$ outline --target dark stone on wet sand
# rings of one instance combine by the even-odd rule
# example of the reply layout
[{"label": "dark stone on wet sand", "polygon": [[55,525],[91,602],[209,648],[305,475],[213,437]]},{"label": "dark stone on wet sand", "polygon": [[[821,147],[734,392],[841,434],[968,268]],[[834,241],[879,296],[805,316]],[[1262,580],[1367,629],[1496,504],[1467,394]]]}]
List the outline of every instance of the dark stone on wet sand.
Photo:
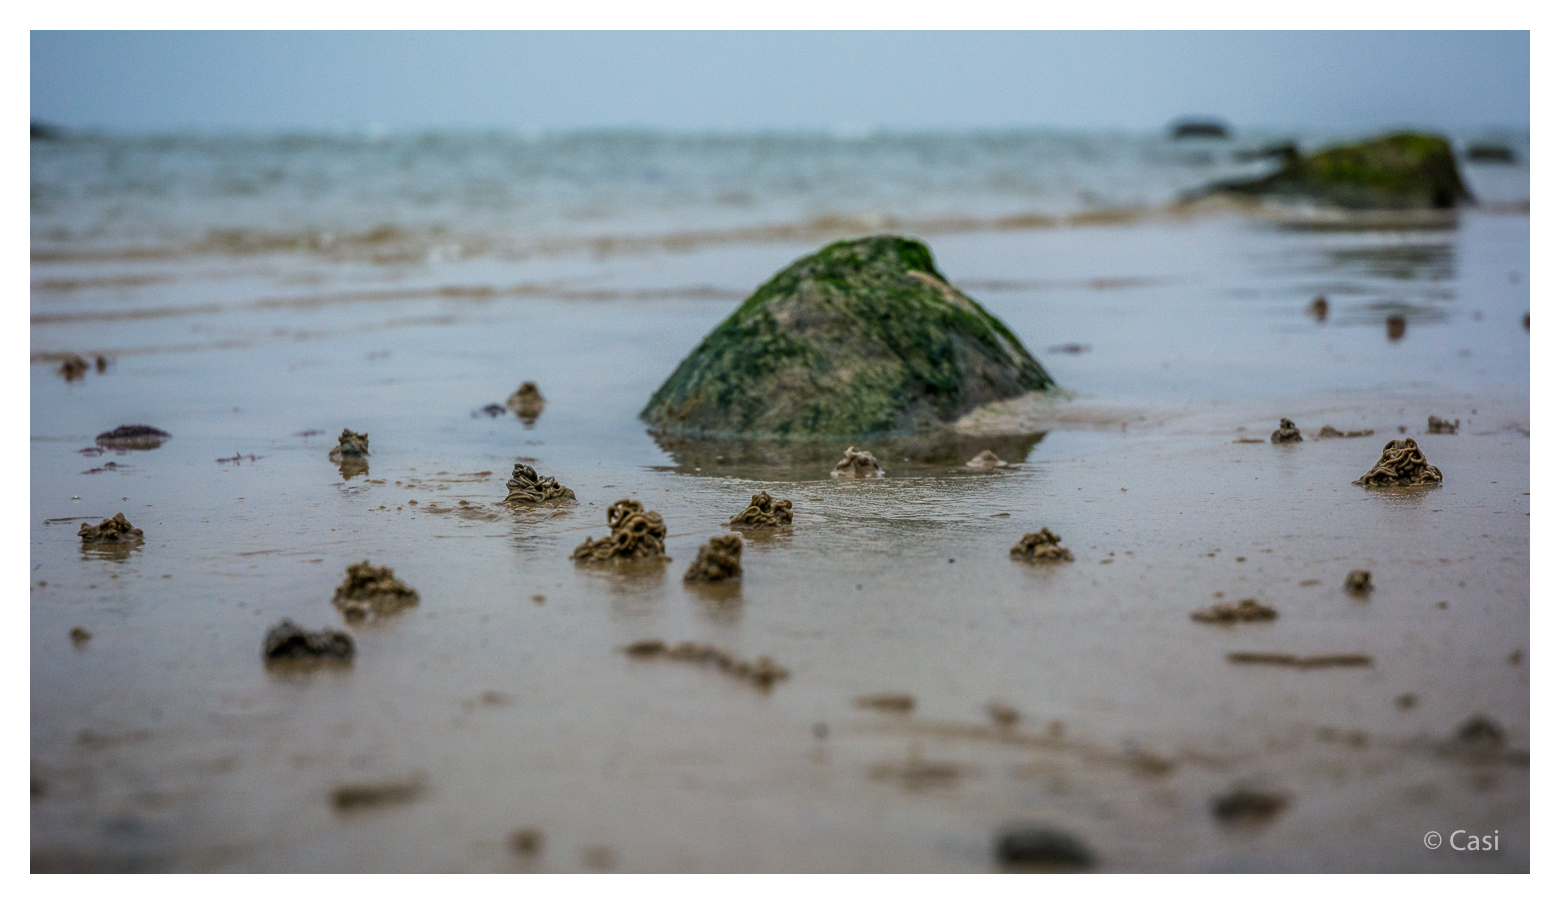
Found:
[{"label": "dark stone on wet sand", "polygon": [[99,434],[95,441],[98,446],[114,449],[155,449],[170,437],[168,433],[147,425],[121,425],[113,430]]},{"label": "dark stone on wet sand", "polygon": [[1007,828],[998,835],[995,848],[995,858],[1004,867],[1029,868],[1054,868],[1074,869],[1092,866],[1095,857],[1085,844],[1072,834],[1043,825],[1020,825]]},{"label": "dark stone on wet sand", "polygon": [[352,638],[344,632],[327,629],[315,632],[307,631],[289,620],[284,619],[267,633],[263,643],[263,658],[268,662],[322,662],[327,661],[346,662],[353,658],[355,650]]},{"label": "dark stone on wet sand", "polygon": [[1054,382],[1011,331],[976,302],[949,284],[923,243],[894,235],[836,242],[787,266],[746,300],[693,350],[652,397],[640,416],[659,434],[730,438],[849,437],[923,433],[938,430],[983,404],[1054,387]]}]

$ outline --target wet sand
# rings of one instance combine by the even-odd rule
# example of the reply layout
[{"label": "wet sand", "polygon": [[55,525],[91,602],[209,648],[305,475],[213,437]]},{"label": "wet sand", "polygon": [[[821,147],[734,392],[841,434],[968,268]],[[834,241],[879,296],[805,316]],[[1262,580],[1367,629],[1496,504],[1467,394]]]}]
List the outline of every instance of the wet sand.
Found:
[{"label": "wet sand", "polygon": [[[667,372],[748,290],[812,245],[738,244],[679,253],[478,262],[397,273],[267,274],[253,262],[34,265],[31,479],[31,849],[33,870],[442,871],[990,871],[995,832],[1012,821],[1041,821],[1081,837],[1103,871],[1526,871],[1529,867],[1529,457],[1527,217],[1469,213],[1454,231],[1293,231],[1220,216],[1165,223],[927,237],[942,270],[1011,326],[1072,396],[983,413],[963,426],[1029,433],[929,452],[867,441],[888,474],[877,480],[831,480],[832,459],[655,443],[634,417]],[[759,490],[794,501],[793,530],[746,544],[740,593],[708,594],[681,581],[689,560]],[[631,496],[663,515],[668,565],[623,575],[574,566],[568,552],[605,529],[606,506]],[[259,654],[266,630],[285,617],[308,629],[346,627],[358,645],[350,668],[268,672]],[[365,625],[346,624],[330,598],[350,562],[388,565],[421,595],[418,606]],[[746,660],[769,655],[790,673],[766,692],[711,668],[622,652],[644,638],[710,643]],[[1354,486],[1403,424],[1447,480],[1437,489],[1377,493]],[[574,489],[577,505],[512,511],[497,505],[515,460]],[[1265,823],[1225,825],[1210,801],[1243,784],[1281,790],[1290,802]],[[76,528],[119,512],[145,532],[145,544],[119,560],[82,552]],[[1370,667],[1299,669],[1228,662],[1236,651],[1369,655]],[[173,434],[160,449],[82,456],[98,432],[144,422]],[[534,426],[472,413],[534,379],[548,400]],[[1191,611],[1251,597],[1279,610],[1275,622],[1222,626],[1193,622]],[[1499,757],[1461,756],[1445,742],[1476,713],[1505,730]],[[1041,567],[1011,561],[1009,547],[1046,525],[1077,561]],[[370,435],[369,473],[346,480],[326,457],[343,427]],[[1500,852],[1426,850],[1425,831],[1502,831]],[[110,370],[67,384],[45,357],[63,350],[112,356]],[[415,790],[338,808],[336,789],[386,783]],[[856,698],[889,691],[915,697],[907,714],[859,708]],[[1305,443],[1257,445],[1284,416],[1299,424]],[[988,446],[1015,467],[975,472],[962,464]],[[1344,592],[1346,574],[1368,568],[1377,589],[1365,599]],[[532,294],[450,292],[470,286],[555,286]],[[1430,414],[1462,421],[1458,435],[1425,435]],[[540,850],[517,854],[510,833],[539,829]],[[119,279],[104,288],[38,288],[66,280]],[[1323,424],[1374,436],[1315,441]],[[1332,300],[1324,323],[1305,313],[1318,292]],[[987,711],[996,700],[1020,714],[1004,728]],[[1390,342],[1384,323],[1404,315],[1406,337]]]}]

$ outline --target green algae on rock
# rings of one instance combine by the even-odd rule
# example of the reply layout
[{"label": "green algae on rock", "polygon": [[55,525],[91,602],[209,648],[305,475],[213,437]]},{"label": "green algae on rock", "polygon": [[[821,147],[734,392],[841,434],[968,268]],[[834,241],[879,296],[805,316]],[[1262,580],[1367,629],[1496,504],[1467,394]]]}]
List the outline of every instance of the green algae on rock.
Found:
[{"label": "green algae on rock", "polygon": [[640,415],[656,432],[711,437],[860,437],[927,432],[944,427],[982,404],[1054,387],[1054,381],[1002,322],[946,281],[923,242],[886,235],[834,243],[791,264],[758,289],[694,349],[655,393]]},{"label": "green algae on rock", "polygon": [[1393,210],[1448,209],[1473,199],[1461,177],[1452,148],[1444,138],[1429,134],[1405,132],[1329,148],[1292,159],[1274,174],[1260,178],[1219,183],[1209,187],[1206,192],[1306,200],[1354,210],[1388,209]]}]

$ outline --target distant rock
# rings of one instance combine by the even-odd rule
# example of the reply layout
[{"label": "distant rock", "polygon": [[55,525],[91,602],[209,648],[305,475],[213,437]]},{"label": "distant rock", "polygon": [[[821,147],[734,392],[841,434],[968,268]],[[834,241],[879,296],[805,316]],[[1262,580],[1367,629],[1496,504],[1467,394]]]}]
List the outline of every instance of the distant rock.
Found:
[{"label": "distant rock", "polygon": [[1389,209],[1394,210],[1449,209],[1473,199],[1462,179],[1450,144],[1440,136],[1405,132],[1330,148],[1308,155],[1297,155],[1268,177],[1218,183],[1198,194],[1218,193],[1308,201],[1353,210]]},{"label": "distant rock", "polygon": [[1510,147],[1498,142],[1478,142],[1470,145],[1465,152],[1465,158],[1471,162],[1494,163],[1514,163],[1516,159],[1515,153]]},{"label": "distant rock", "polygon": [[63,138],[63,132],[57,127],[47,123],[32,119],[30,126],[30,140],[35,141],[55,141]]},{"label": "distant rock", "polygon": [[651,398],[640,416],[659,434],[728,438],[863,437],[934,432],[984,404],[1054,387],[1054,382],[1011,331],[939,273],[927,246],[913,239],[886,235],[834,243],[789,265],[761,287],[696,347]]},{"label": "distant rock", "polygon": [[1219,120],[1211,118],[1185,118],[1173,123],[1171,127],[1171,139],[1177,139],[1202,138],[1225,139],[1229,137],[1229,130],[1227,125]]}]

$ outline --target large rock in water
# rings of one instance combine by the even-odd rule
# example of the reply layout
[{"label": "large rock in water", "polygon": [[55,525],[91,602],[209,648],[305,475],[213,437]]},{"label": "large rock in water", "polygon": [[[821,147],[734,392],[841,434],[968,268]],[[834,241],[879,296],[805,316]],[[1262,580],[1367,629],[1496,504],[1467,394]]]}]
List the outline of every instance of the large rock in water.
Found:
[{"label": "large rock in water", "polygon": [[1208,191],[1309,200],[1349,209],[1448,209],[1473,198],[1461,178],[1450,143],[1438,136],[1416,133],[1398,133],[1358,143],[1338,146],[1291,159],[1278,172],[1263,178],[1212,185]]},{"label": "large rock in water", "polygon": [[640,416],[661,433],[730,438],[847,437],[918,433],[938,429],[983,404],[1055,386],[1051,378],[1008,329],[972,299],[952,287],[937,269],[925,244],[895,235],[836,242],[791,264],[762,286],[695,348],[652,397]]}]

